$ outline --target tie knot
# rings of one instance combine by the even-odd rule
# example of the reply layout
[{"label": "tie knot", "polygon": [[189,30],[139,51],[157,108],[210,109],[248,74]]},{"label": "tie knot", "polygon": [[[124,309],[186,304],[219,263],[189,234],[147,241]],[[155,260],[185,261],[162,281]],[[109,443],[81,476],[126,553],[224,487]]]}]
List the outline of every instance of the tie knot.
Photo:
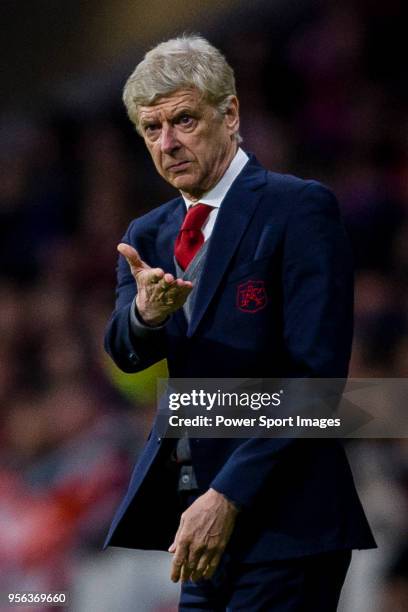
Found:
[{"label": "tie knot", "polygon": [[213,208],[212,206],[205,204],[199,203],[190,207],[187,213],[181,228],[181,230],[201,230],[203,225],[210,213]]}]

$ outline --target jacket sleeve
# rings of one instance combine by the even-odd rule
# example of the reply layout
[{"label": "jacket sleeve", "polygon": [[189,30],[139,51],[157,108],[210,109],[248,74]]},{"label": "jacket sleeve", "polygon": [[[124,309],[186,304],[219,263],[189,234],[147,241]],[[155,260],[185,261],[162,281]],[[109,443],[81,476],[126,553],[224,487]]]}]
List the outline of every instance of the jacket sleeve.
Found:
[{"label": "jacket sleeve", "polygon": [[[135,317],[131,315],[137,290],[136,284],[126,259],[120,254],[117,266],[117,280],[115,309],[107,326],[104,342],[105,349],[118,367],[125,372],[129,373],[141,371],[166,357],[166,336],[165,325],[153,329],[142,325],[135,325]],[[137,240],[132,235],[135,221],[129,227],[122,241],[134,247],[139,251]]]},{"label": "jacket sleeve", "polygon": [[[283,297],[283,334],[288,366],[286,378],[346,378],[351,349],[353,321],[353,278],[351,252],[340,218],[337,201],[329,189],[312,180],[303,189],[290,214],[285,234],[282,269]],[[236,448],[210,485],[238,505],[244,507],[250,507],[267,483],[273,482],[274,467],[300,442],[294,438],[253,438],[245,441]],[[290,414],[296,414],[295,399],[293,403],[287,406]]]}]

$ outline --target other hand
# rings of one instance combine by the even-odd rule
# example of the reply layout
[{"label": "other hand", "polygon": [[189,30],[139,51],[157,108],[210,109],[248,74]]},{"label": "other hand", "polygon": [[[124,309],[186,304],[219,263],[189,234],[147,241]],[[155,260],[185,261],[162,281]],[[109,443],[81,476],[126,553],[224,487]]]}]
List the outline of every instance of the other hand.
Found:
[{"label": "other hand", "polygon": [[206,493],[201,496],[182,514],[180,524],[173,543],[169,548],[169,552],[175,553],[172,565],[171,578],[173,582],[191,580],[196,581],[202,578],[208,579],[212,577],[233,531],[238,509],[225,496],[213,489],[209,489]]}]

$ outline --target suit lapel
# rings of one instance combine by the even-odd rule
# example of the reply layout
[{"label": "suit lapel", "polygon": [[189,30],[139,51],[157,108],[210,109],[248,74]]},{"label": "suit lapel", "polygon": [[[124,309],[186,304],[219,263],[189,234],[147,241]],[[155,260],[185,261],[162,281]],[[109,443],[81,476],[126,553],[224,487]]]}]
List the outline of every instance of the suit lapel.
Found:
[{"label": "suit lapel", "polygon": [[186,210],[183,199],[180,197],[175,201],[175,205],[169,212],[169,216],[168,221],[164,223],[158,232],[156,252],[158,257],[157,267],[162,267],[164,271],[176,275],[176,271],[174,263],[174,249],[175,241],[184,218]]},{"label": "suit lapel", "polygon": [[200,278],[191,319],[186,336],[190,337],[194,334],[218,287],[230,261],[238,246],[242,236],[256,208],[262,192],[257,190],[266,182],[266,172],[252,155],[249,161],[231,187],[221,205],[211,237],[206,259],[205,266]]},{"label": "suit lapel", "polygon": [[[159,238],[158,247],[159,265],[164,271],[173,274],[176,278],[177,274],[174,263],[174,247],[177,235],[185,217],[186,210],[184,201],[181,197],[176,200],[176,205],[169,215],[169,222],[163,225],[163,229],[158,234]],[[186,333],[187,327],[187,321],[183,309],[181,308],[172,315],[173,320],[177,323],[182,333]]]}]

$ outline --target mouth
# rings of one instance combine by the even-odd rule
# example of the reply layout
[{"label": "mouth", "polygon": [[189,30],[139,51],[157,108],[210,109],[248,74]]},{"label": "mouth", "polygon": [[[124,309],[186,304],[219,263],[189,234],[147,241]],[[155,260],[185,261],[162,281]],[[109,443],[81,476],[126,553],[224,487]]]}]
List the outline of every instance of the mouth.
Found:
[{"label": "mouth", "polygon": [[181,161],[171,165],[167,168],[167,172],[171,172],[176,173],[181,172],[188,168],[191,162],[189,161]]}]

